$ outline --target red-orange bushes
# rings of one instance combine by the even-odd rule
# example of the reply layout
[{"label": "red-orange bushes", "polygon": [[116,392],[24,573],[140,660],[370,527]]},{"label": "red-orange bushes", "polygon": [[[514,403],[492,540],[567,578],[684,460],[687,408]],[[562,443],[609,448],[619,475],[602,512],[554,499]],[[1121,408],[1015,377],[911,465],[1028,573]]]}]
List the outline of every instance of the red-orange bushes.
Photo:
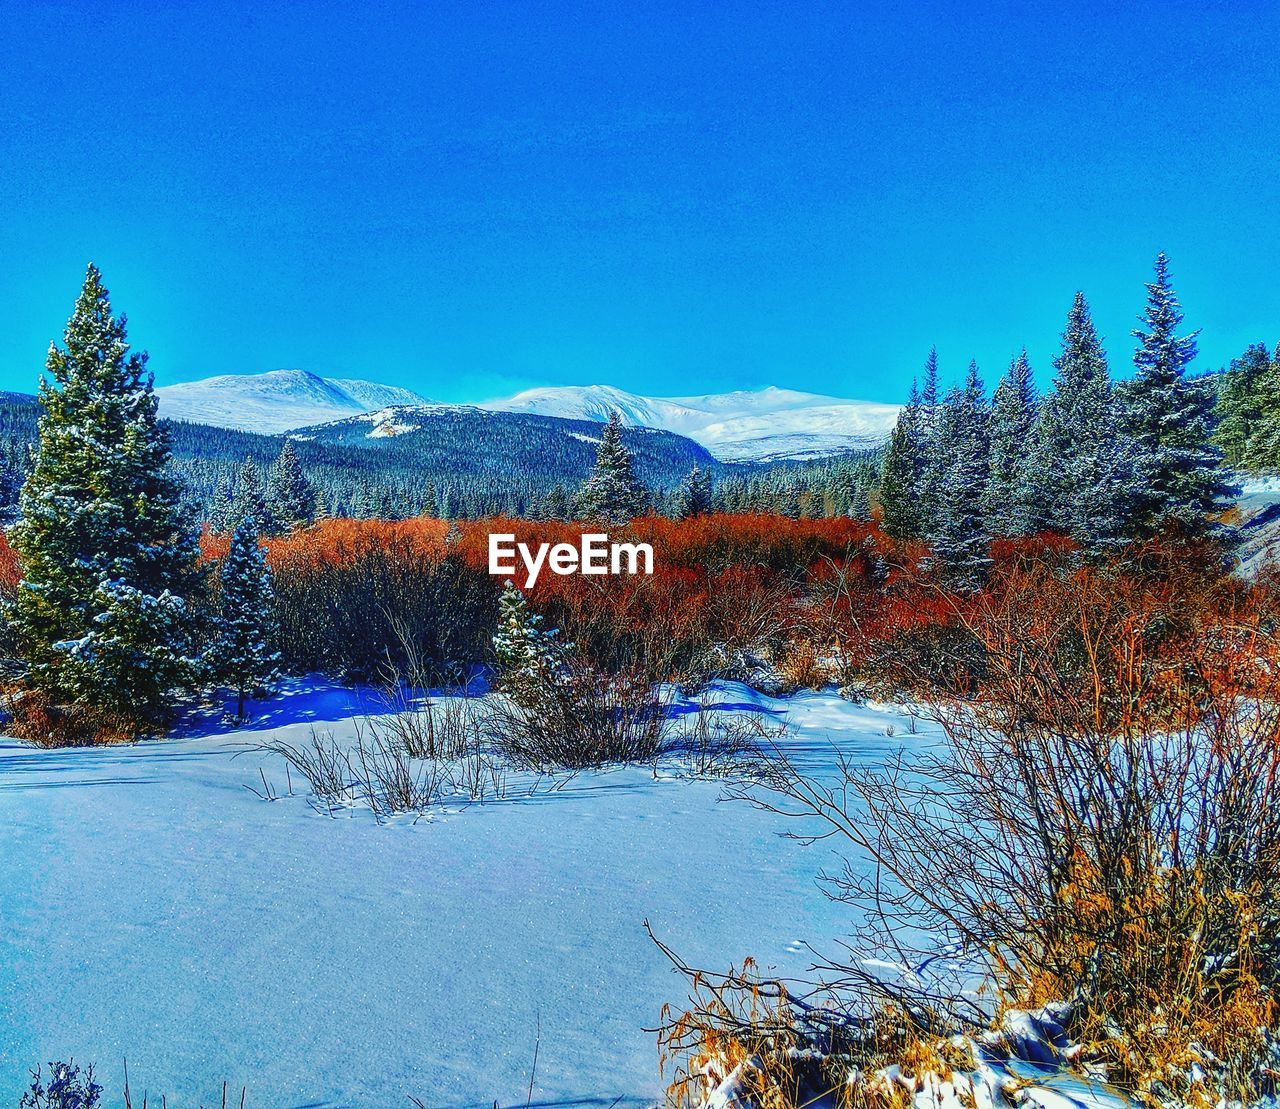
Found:
[{"label": "red-orange bushes", "polygon": [[[615,576],[555,575],[545,566],[530,596],[532,605],[599,664],[615,668],[638,666],[653,678],[679,677],[703,671],[734,647],[779,641],[797,625],[797,613],[817,581],[837,566],[863,589],[870,589],[872,563],[888,554],[892,547],[874,525],[839,519],[799,520],[763,515],[719,515],[681,521],[650,517],[607,531],[613,541],[648,542],[654,547],[653,575]],[[298,592],[297,584],[331,579],[344,568],[371,560],[395,566],[401,574],[442,561],[447,554],[497,591],[499,581],[488,577],[489,536],[501,532],[530,547],[564,542],[578,548],[583,533],[607,530],[591,524],[499,518],[459,522],[452,530],[442,521],[419,519],[393,523],[377,521],[329,521],[269,542],[268,557],[280,593]],[[220,552],[219,540],[206,540],[206,550],[212,557]],[[299,622],[291,634],[304,635],[305,627]],[[524,585],[524,572],[516,572],[517,585]]]},{"label": "red-orange bushes", "polygon": [[[340,519],[325,519],[311,526],[264,540],[269,564],[292,569],[347,565],[372,551],[385,550],[406,558],[437,559],[445,553],[448,524],[444,521],[420,517],[401,521]],[[219,560],[228,552],[230,535],[213,533],[206,528],[202,533],[200,542],[202,556],[208,560]]]},{"label": "red-orange bushes", "polygon": [[758,566],[785,573],[804,568],[823,558],[840,558],[856,552],[885,555],[892,545],[875,524],[843,518],[796,520],[780,516],[756,514],[718,514],[677,521],[652,516],[634,522],[628,531],[637,539],[653,543],[656,553],[674,565],[701,566],[713,572],[731,567]]},{"label": "red-orange bushes", "polygon": [[391,671],[426,671],[425,677],[458,673],[485,656],[496,619],[496,584],[486,573],[448,551],[445,540],[449,525],[442,521],[422,518],[395,522],[375,520],[328,520],[267,542],[281,650],[286,666],[294,672],[320,670],[369,681]]},{"label": "red-orange bushes", "polygon": [[4,533],[0,529],[0,595],[11,596],[21,579],[21,573],[16,554],[10,546]]}]

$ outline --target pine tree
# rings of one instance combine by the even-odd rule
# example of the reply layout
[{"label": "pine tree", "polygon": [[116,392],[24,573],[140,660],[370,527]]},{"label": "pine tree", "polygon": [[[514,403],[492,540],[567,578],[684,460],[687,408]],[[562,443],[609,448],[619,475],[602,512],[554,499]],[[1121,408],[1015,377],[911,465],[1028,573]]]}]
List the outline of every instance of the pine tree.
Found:
[{"label": "pine tree", "polygon": [[926,522],[936,517],[939,497],[945,484],[948,462],[939,442],[940,426],[943,419],[943,406],[939,392],[939,372],[936,348],[932,348],[926,360],[923,385],[920,393],[918,409],[918,430],[916,434],[916,460],[917,470],[914,481],[917,516],[921,526],[916,534],[920,534]]},{"label": "pine tree", "polygon": [[568,495],[563,485],[557,483],[551,489],[546,496],[544,504],[544,510],[548,519],[555,520],[568,520],[571,510]]},{"label": "pine tree", "polygon": [[712,511],[713,497],[710,475],[694,463],[689,474],[678,491],[675,511],[678,518],[685,519],[705,515]]},{"label": "pine tree", "polygon": [[1280,346],[1277,346],[1266,369],[1262,372],[1256,385],[1258,416],[1249,433],[1244,452],[1243,463],[1246,469],[1255,472],[1280,468]]},{"label": "pine tree", "polygon": [[871,462],[864,460],[856,464],[851,475],[850,495],[844,510],[849,517],[860,520],[871,520],[873,513],[873,501],[879,481],[879,476],[875,467]]},{"label": "pine tree", "polygon": [[990,430],[990,474],[986,496],[987,526],[995,536],[1024,536],[1031,531],[1035,515],[1032,458],[1038,409],[1031,369],[1025,349],[1013,361],[994,393]]},{"label": "pine tree", "polygon": [[1132,447],[1121,426],[1106,358],[1083,294],[1077,292],[1063,336],[1062,350],[1054,362],[1056,373],[1053,391],[1044,399],[1037,428],[1032,479],[1036,497],[1029,530],[1049,529],[1069,535],[1090,553],[1100,553],[1123,544],[1130,528],[1137,492]]},{"label": "pine tree", "polygon": [[272,534],[277,530],[274,517],[269,506],[257,468],[251,460],[246,458],[239,468],[230,513],[230,523],[233,528],[245,519],[251,520],[255,531],[260,534]]},{"label": "pine tree", "polygon": [[1214,443],[1222,450],[1225,464],[1235,467],[1245,467],[1250,444],[1256,430],[1263,422],[1267,409],[1264,403],[1268,381],[1272,374],[1272,361],[1265,344],[1252,344],[1241,357],[1234,359],[1229,369],[1222,374],[1216,402],[1217,425],[1214,434]]},{"label": "pine tree", "polygon": [[613,411],[603,430],[594,471],[583,485],[576,498],[575,509],[581,518],[605,521],[614,524],[623,524],[644,513],[648,506],[648,493],[634,476],[631,453],[622,441],[622,427],[619,412]]},{"label": "pine tree", "polygon": [[913,380],[908,401],[901,413],[890,436],[881,467],[879,498],[881,507],[881,524],[887,534],[896,539],[918,538],[923,532],[923,515],[921,510],[922,476],[926,464],[925,453],[926,439],[921,400]]},{"label": "pine tree", "polygon": [[934,555],[959,579],[976,584],[988,565],[990,536],[984,514],[989,474],[989,417],[984,386],[975,363],[971,362],[964,387],[951,392],[939,412],[934,440],[944,461],[943,475],[936,501],[936,511],[927,533]]},{"label": "pine tree", "polygon": [[1176,334],[1184,318],[1169,278],[1167,257],[1161,252],[1155,263],[1155,280],[1148,284],[1148,304],[1133,335],[1140,342],[1133,358],[1138,371],[1127,391],[1126,428],[1136,447],[1139,473],[1143,486],[1137,523],[1141,534],[1151,535],[1170,525],[1187,535],[1200,535],[1209,531],[1212,517],[1224,511],[1236,490],[1222,477],[1222,453],[1213,443],[1213,398],[1205,382],[1187,379],[1186,368],[1196,355],[1196,332],[1183,336]]},{"label": "pine tree", "polygon": [[24,578],[9,611],[19,652],[27,665],[31,685],[57,701],[109,712],[136,726],[160,719],[194,673],[190,652],[191,604],[201,590],[195,532],[180,520],[178,483],[165,470],[170,459],[166,432],[156,419],[157,404],[144,353],[129,353],[124,317],[114,318],[99,271],[91,265],[64,336],[65,348],[50,346],[46,367],[53,380],[41,379],[37,455],[20,497],[21,518],[12,533],[12,543],[22,559]]},{"label": "pine tree", "polygon": [[272,515],[278,525],[287,529],[306,526],[314,522],[316,509],[316,493],[306,476],[291,440],[286,437],[279,455],[270,472],[268,484],[268,504]]},{"label": "pine tree", "polygon": [[280,656],[268,646],[275,632],[271,609],[273,597],[265,556],[253,519],[247,515],[237,525],[232,534],[229,550],[220,567],[220,615],[216,639],[206,655],[206,664],[212,678],[218,683],[231,689],[237,697],[236,722],[243,722],[245,700],[250,694],[258,695],[267,690],[279,677],[278,662]]},{"label": "pine tree", "polygon": [[523,593],[508,579],[499,598],[498,625],[492,641],[498,688],[521,707],[535,709],[544,703],[549,691],[557,684],[569,680],[566,663],[569,647],[558,639],[555,629],[543,631],[540,627],[541,617],[529,610]]},{"label": "pine tree", "polygon": [[211,531],[217,534],[224,534],[234,528],[235,483],[231,476],[224,476],[219,480],[209,509],[207,522]]}]

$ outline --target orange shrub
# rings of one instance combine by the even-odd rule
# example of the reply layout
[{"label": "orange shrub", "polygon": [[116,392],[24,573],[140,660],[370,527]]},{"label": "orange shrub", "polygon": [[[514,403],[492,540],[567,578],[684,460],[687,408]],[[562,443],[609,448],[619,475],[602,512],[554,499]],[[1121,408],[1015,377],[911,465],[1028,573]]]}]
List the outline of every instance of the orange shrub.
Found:
[{"label": "orange shrub", "polygon": [[4,532],[0,529],[0,594],[7,596],[12,595],[21,579],[21,573],[16,554],[8,543]]}]

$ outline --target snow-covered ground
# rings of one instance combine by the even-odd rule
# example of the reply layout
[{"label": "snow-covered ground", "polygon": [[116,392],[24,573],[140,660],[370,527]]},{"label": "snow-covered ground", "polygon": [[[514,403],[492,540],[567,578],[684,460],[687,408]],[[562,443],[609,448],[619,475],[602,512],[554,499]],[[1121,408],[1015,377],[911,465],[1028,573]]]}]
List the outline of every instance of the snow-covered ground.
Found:
[{"label": "snow-covered ground", "polygon": [[[116,1093],[126,1055],[133,1087],[166,1091],[172,1107],[207,1102],[222,1079],[248,1087],[250,1106],[397,1106],[413,1094],[432,1106],[525,1104],[536,1047],[535,1105],[651,1104],[661,1089],[652,1029],[663,1003],[683,1000],[686,987],[642,931],[643,920],[692,964],[721,969],[749,954],[781,975],[803,975],[811,960],[805,944],[829,951],[854,928],[847,909],[825,900],[814,878],[832,860],[830,843],[806,847],[779,834],[796,826],[744,802],[722,802],[723,782],[685,780],[639,767],[582,774],[555,791],[526,792],[517,781],[504,801],[452,805],[426,819],[377,823],[367,811],[327,816],[310,807],[295,774],[295,795],[266,803],[244,787],[266,780],[285,794],[283,762],[236,746],[278,736],[302,741],[313,726],[350,738],[353,715],[379,706],[335,686],[297,684],[261,707],[252,728],[229,734],[213,717],[189,719],[177,738],[117,748],[43,751],[0,739],[0,1105],[15,1104],[30,1065],[62,1057],[95,1063],[109,1093]],[[912,735],[901,708],[852,705],[826,693],[773,701],[740,685],[723,685],[711,695],[722,711],[760,711],[790,722],[783,746],[817,773],[833,773],[835,750],[877,762],[890,750],[932,742],[929,725]]]}]

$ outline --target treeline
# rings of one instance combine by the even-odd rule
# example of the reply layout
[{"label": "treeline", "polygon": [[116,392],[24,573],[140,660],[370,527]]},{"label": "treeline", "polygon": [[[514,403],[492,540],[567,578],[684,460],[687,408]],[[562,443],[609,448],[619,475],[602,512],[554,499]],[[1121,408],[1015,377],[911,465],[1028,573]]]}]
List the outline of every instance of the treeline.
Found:
[{"label": "treeline", "polygon": [[[402,519],[423,515],[448,519],[475,519],[498,515],[548,519],[569,519],[578,487],[592,469],[602,428],[599,424],[522,415],[464,413],[442,417],[420,433],[367,441],[368,423],[323,442],[308,435],[269,436],[190,423],[164,421],[172,454],[170,467],[179,485],[183,515],[192,522],[225,523],[227,506],[242,495],[241,485],[267,487],[286,438],[315,494],[316,517]],[[766,511],[802,518],[844,515],[866,518],[878,479],[878,450],[813,461],[721,464],[686,439],[648,429],[621,428],[621,436],[647,494],[646,509],[671,517],[681,514],[683,490],[694,467],[710,485],[713,510],[733,512]],[[12,520],[35,440],[39,408],[33,397],[0,393],[0,521]]]},{"label": "treeline", "polygon": [[1038,398],[1025,352],[1015,359],[989,401],[976,365],[971,363],[964,384],[940,396],[936,353],[929,355],[921,387],[915,385],[886,451],[878,497],[884,529],[893,537],[925,539],[942,562],[962,574],[978,574],[988,562],[991,538],[1060,532],[1095,556],[1170,530],[1194,539],[1213,532],[1233,493],[1215,437],[1214,397],[1210,382],[1186,374],[1196,353],[1195,334],[1179,334],[1183,319],[1163,253],[1158,257],[1137,339],[1134,378],[1116,385],[1083,294],[1077,294],[1067,320],[1050,394]]},{"label": "treeline", "polygon": [[1252,345],[1223,372],[1218,383],[1217,413],[1219,421],[1214,438],[1228,464],[1240,470],[1255,473],[1280,469],[1280,345],[1271,354],[1263,343]]}]

